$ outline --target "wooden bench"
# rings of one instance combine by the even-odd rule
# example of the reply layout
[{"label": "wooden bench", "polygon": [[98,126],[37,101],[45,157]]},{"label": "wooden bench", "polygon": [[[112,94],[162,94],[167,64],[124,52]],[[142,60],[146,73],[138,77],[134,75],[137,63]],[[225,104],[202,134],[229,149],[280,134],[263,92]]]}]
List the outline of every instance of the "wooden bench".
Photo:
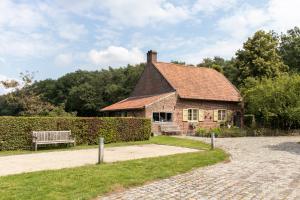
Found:
[{"label": "wooden bench", "polygon": [[182,131],[178,125],[174,124],[161,124],[160,127],[161,132],[167,134],[174,134],[181,133]]},{"label": "wooden bench", "polygon": [[33,143],[35,151],[37,151],[37,146],[42,144],[73,144],[74,146],[76,145],[75,138],[72,137],[71,132],[72,131],[33,131],[32,134],[33,139]]}]

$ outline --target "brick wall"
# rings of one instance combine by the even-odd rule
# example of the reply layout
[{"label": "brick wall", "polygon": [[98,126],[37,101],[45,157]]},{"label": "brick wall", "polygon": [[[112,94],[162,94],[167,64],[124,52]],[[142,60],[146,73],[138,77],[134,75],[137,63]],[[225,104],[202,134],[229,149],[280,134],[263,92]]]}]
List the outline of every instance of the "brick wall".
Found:
[{"label": "brick wall", "polygon": [[[145,110],[145,116],[146,118],[150,118],[152,120],[152,113],[155,112],[169,112],[174,113],[175,111],[175,107],[177,99],[177,95],[175,93],[168,95],[169,96],[163,98],[159,101],[155,102],[152,104],[147,106]],[[160,123],[152,121],[152,128],[152,132],[158,134],[160,131],[160,126],[159,128]],[[174,117],[174,114],[173,115]]]},{"label": "brick wall", "polygon": [[141,76],[134,90],[131,95],[132,96],[141,96],[157,94],[165,93],[175,91],[163,77],[158,70],[154,67],[152,63],[147,63],[147,64],[144,71]]},{"label": "brick wall", "polygon": [[[145,117],[152,119],[152,112],[169,112],[173,113],[173,122],[180,126],[181,129],[185,134],[192,131],[189,126],[189,122],[182,122],[182,115],[183,109],[191,108],[202,109],[204,110],[204,114],[205,118],[203,122],[197,122],[197,127],[211,128],[220,126],[218,122],[213,121],[213,110],[218,109],[223,109],[230,110],[234,112],[241,111],[241,107],[239,103],[229,102],[204,101],[200,100],[190,100],[177,98],[177,94],[174,93],[146,107],[145,112]],[[159,127],[160,123],[159,123],[152,122],[152,132],[158,134],[160,131]]]},{"label": "brick wall", "polygon": [[241,107],[239,103],[235,102],[224,102],[210,101],[196,100],[192,100],[182,99],[178,98],[176,105],[175,112],[176,117],[174,122],[178,124],[185,133],[192,130],[189,128],[189,124],[188,122],[184,122],[182,121],[183,109],[191,108],[202,109],[204,110],[204,115],[205,117],[203,122],[197,122],[197,127],[210,128],[218,127],[220,123],[213,121],[213,111],[217,109],[223,109],[230,110],[234,112],[239,111],[241,111]]}]

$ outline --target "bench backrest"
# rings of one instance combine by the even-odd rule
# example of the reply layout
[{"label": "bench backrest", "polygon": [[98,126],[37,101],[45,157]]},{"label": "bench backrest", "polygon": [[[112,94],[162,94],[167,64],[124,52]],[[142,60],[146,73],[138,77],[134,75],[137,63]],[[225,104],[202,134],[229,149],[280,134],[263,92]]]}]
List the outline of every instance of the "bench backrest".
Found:
[{"label": "bench backrest", "polygon": [[36,137],[36,141],[64,141],[71,140],[72,138],[71,131],[33,131],[32,135],[35,139]]},{"label": "bench backrest", "polygon": [[176,132],[180,131],[180,128],[177,124],[169,123],[168,124],[164,124],[160,125],[160,128],[162,132]]}]

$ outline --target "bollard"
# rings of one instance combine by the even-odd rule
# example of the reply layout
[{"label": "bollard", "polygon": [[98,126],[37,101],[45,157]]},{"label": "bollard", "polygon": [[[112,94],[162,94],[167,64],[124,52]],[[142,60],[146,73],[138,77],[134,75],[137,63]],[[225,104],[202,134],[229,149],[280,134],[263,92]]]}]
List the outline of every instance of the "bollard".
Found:
[{"label": "bollard", "polygon": [[103,163],[104,153],[104,138],[100,137],[102,138],[99,138],[99,145],[98,160],[98,164],[99,164]]},{"label": "bollard", "polygon": [[215,134],[213,131],[211,134],[211,149],[214,149],[215,147]]}]

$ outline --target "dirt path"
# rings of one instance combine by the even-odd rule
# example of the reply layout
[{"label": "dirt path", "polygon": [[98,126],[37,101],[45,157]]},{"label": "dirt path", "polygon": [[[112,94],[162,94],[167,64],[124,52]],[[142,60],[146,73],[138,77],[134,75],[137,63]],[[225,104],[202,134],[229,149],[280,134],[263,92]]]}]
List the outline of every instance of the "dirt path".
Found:
[{"label": "dirt path", "polygon": [[[10,156],[6,156],[0,157],[0,176],[29,172],[53,169],[69,168],[72,167],[81,166],[89,164],[96,164],[98,157],[98,149],[87,149],[85,150],[79,150],[65,151],[55,152],[39,153],[20,155]],[[104,162],[113,162],[120,161],[143,158],[162,156],[176,154],[181,153],[194,152],[199,150],[172,146],[151,144],[146,144],[144,145],[138,145],[118,147],[105,148],[104,155]]]}]

